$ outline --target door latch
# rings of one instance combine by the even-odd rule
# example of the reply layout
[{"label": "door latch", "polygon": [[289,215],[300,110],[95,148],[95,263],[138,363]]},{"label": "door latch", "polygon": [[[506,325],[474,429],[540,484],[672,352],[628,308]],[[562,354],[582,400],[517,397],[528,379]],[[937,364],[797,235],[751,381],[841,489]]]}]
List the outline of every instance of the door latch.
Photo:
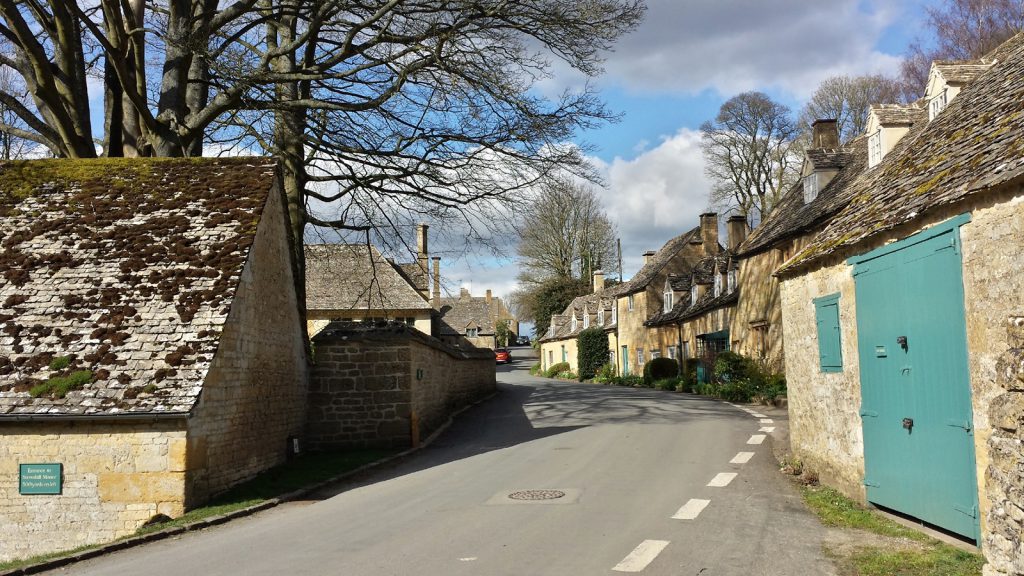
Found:
[{"label": "door latch", "polygon": [[908,341],[906,336],[898,336],[897,339],[897,344],[905,351],[909,350],[908,349]]},{"label": "door latch", "polygon": [[912,432],[912,429],[914,425],[914,420],[911,418],[903,418],[902,421],[902,427],[907,430]]}]

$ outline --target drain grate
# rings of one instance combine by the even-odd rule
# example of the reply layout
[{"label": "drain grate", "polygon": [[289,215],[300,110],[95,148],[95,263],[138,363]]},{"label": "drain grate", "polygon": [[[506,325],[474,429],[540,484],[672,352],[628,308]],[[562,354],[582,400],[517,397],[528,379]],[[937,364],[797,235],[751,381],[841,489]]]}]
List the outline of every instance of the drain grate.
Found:
[{"label": "drain grate", "polygon": [[565,492],[558,490],[525,490],[514,492],[508,495],[508,499],[519,500],[552,500],[561,498],[565,496]]}]

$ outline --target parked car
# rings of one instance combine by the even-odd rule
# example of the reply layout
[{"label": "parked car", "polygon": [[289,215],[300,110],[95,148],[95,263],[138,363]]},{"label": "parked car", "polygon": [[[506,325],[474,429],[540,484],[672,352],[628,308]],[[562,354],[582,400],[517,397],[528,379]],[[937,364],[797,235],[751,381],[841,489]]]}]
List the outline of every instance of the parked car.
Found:
[{"label": "parked car", "polygon": [[520,336],[517,340],[517,345],[523,346],[527,346],[530,345],[530,338],[527,336]]},{"label": "parked car", "polygon": [[496,349],[495,352],[496,359],[496,363],[500,364],[509,363],[511,360],[511,354],[509,350],[505,349]]}]

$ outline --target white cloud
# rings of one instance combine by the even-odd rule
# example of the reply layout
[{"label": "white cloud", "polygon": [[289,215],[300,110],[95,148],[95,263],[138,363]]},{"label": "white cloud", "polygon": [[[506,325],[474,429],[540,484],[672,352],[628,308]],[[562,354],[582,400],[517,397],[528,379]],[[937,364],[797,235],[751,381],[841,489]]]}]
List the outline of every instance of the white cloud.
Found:
[{"label": "white cloud", "polygon": [[[621,40],[608,56],[603,84],[619,85],[632,92],[651,93],[696,94],[709,89],[728,96],[745,90],[777,88],[802,99],[808,96],[825,77],[839,74],[897,73],[900,58],[875,49],[875,45],[887,27],[904,16],[901,2],[869,2],[854,0],[752,2],[747,0],[649,0],[647,16],[639,29]],[[553,78],[540,86],[545,93],[554,93],[561,88],[580,86],[581,78],[563,65],[555,65]]]},{"label": "white cloud", "polygon": [[610,163],[594,160],[605,176],[609,187],[599,191],[604,206],[611,218],[616,222],[622,242],[624,275],[627,279],[640,268],[643,251],[659,249],[668,240],[699,224],[699,215],[706,207],[710,185],[704,174],[699,131],[683,129],[670,137],[666,137],[655,147],[630,160],[616,158]]}]

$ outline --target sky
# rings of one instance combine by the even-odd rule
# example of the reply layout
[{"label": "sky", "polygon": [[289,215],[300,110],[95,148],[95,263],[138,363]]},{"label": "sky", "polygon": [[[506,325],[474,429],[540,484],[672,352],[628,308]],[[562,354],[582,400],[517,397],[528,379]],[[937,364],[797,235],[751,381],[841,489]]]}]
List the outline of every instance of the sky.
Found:
[{"label": "sky", "polygon": [[[823,79],[840,74],[897,74],[901,55],[914,38],[921,35],[924,0],[768,0],[648,0],[647,16],[638,29],[620,41],[605,62],[605,74],[594,83],[610,108],[624,115],[620,122],[577,135],[577,141],[594,145],[592,160],[606,183],[597,191],[622,240],[624,277],[628,279],[639,269],[644,251],[659,249],[667,240],[698,225],[698,215],[707,208],[708,182],[704,175],[698,126],[713,117],[728,98],[747,90],[760,90],[797,112]],[[471,287],[475,295],[489,288],[502,297],[516,288],[514,258],[466,258],[443,263],[450,285]],[[582,84],[583,78],[566,67],[555,66],[551,77],[536,88],[542,93],[553,94]]]}]

